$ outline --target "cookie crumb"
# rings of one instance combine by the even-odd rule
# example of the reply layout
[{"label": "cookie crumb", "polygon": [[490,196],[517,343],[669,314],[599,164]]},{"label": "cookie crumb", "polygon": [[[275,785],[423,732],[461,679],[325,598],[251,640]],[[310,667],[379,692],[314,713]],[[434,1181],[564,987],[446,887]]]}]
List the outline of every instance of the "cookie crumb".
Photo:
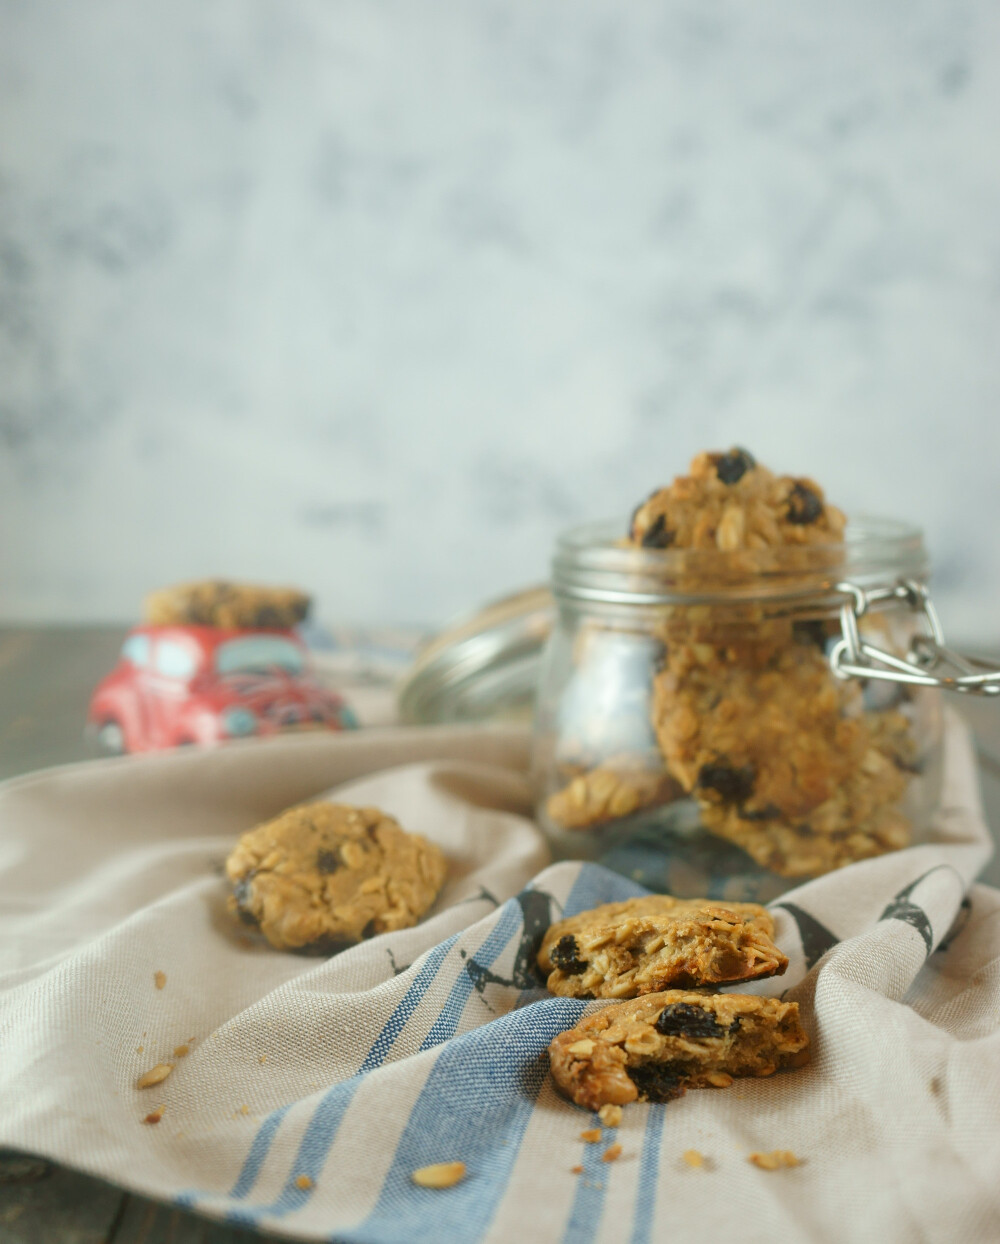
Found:
[{"label": "cookie crumb", "polygon": [[572,1167],[570,1173],[577,1175],[581,1174],[583,1170],[582,1165],[576,1165]]},{"label": "cookie crumb", "polygon": [[770,1152],[754,1152],[749,1155],[748,1161],[762,1169],[769,1170],[774,1170],[784,1167],[794,1167],[800,1164],[800,1160],[792,1151],[782,1150],[775,1150]]},{"label": "cookie crumb", "polygon": [[145,1045],[141,1044],[137,1046],[136,1052],[141,1054],[144,1050],[144,1046]]},{"label": "cookie crumb", "polygon": [[161,1105],[144,1117],[143,1122],[146,1124],[153,1125],[158,1124],[161,1120],[165,1110],[165,1106]]},{"label": "cookie crumb", "polygon": [[602,1133],[600,1128],[593,1128],[582,1131],[579,1135],[579,1139],[589,1144],[597,1143],[601,1138]]},{"label": "cookie crumb", "polygon": [[302,1174],[297,1176],[294,1182],[296,1187],[302,1190],[308,1190],[314,1188],[314,1182],[308,1175]]},{"label": "cookie crumb", "polygon": [[704,1166],[705,1160],[703,1155],[698,1151],[694,1149],[689,1149],[683,1152],[683,1159],[686,1164],[693,1168],[700,1168]]},{"label": "cookie crumb", "polygon": [[243,1116],[249,1115],[249,1107],[246,1103],[240,1106],[240,1114],[245,1115]]},{"label": "cookie crumb", "polygon": [[264,1064],[267,1060],[267,1054],[262,1054],[258,1060],[260,1064]]},{"label": "cookie crumb", "polygon": [[171,1073],[174,1068],[174,1064],[170,1063],[160,1063],[155,1066],[138,1078],[136,1086],[139,1089],[144,1089],[160,1083],[166,1079]]},{"label": "cookie crumb", "polygon": [[162,990],[165,986],[167,979],[166,974],[161,971],[156,971],[154,974],[154,982],[157,990]]},{"label": "cookie crumb", "polygon": [[411,1181],[420,1186],[430,1188],[444,1188],[452,1186],[462,1180],[466,1174],[466,1166],[462,1161],[433,1164],[411,1172]]},{"label": "cookie crumb", "polygon": [[615,1161],[621,1156],[622,1150],[622,1144],[617,1142],[610,1146],[602,1155],[602,1161],[607,1163]]},{"label": "cookie crumb", "polygon": [[190,1048],[188,1044],[182,1044],[175,1047],[173,1051],[174,1057],[179,1058],[185,1057],[190,1052]]},{"label": "cookie crumb", "polygon": [[598,1114],[604,1127],[611,1128],[616,1128],[621,1124],[623,1113],[621,1106],[616,1104],[606,1103],[599,1108]]}]

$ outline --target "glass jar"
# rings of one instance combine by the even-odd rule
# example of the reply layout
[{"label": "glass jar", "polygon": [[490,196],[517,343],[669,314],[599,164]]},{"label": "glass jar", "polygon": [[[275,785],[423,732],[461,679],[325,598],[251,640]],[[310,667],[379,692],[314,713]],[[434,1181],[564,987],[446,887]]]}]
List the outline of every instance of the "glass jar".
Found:
[{"label": "glass jar", "polygon": [[918,841],[939,799],[942,729],[941,686],[996,692],[1000,685],[945,650],[926,590],[927,558],[919,529],[889,520],[859,519],[849,524],[844,543],[733,552],[634,548],[617,539],[625,524],[593,524],[570,531],[558,543],[552,572],[557,618],[546,647],[536,710],[533,761],[540,823],[558,857],[595,859],[653,888],[677,894],[766,901],[808,877]]}]

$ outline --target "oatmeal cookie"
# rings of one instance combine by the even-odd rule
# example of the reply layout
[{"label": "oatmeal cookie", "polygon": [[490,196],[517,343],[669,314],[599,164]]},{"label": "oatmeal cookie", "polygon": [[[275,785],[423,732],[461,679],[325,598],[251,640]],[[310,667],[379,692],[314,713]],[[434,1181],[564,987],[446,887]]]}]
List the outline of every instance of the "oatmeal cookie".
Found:
[{"label": "oatmeal cookie", "polygon": [[680,788],[665,770],[645,767],[635,758],[626,756],[610,759],[594,769],[574,777],[566,786],[552,794],[546,802],[546,812],[554,823],[565,829],[587,829],[669,802],[680,795]]},{"label": "oatmeal cookie", "polygon": [[685,789],[713,802],[738,804],[750,817],[776,808],[789,817],[804,815],[829,797],[860,762],[868,746],[869,733],[861,714],[860,693],[854,684],[835,680],[824,658],[814,646],[796,643],[780,648],[762,667],[748,663],[742,654],[709,645],[671,645],[665,667],[654,681],[653,724],[669,769]]},{"label": "oatmeal cookie", "polygon": [[834,793],[807,814],[794,819],[780,815],[777,809],[749,818],[745,810],[731,803],[698,800],[704,828],[742,847],[759,865],[787,877],[817,876],[856,861],[906,847],[911,839],[911,824],[898,806],[905,792],[906,777],[894,761],[873,745],[865,752],[857,768],[846,775]]},{"label": "oatmeal cookie", "polygon": [[656,491],[634,511],[629,530],[629,542],[645,548],[715,549],[727,552],[790,545],[833,543],[841,541],[846,520],[840,510],[827,502],[822,489],[812,479],[775,475],[743,449],[735,448],[726,453],[704,452],[692,459],[689,475],[677,477],[671,485]]},{"label": "oatmeal cookie", "polygon": [[226,862],[226,873],[234,888],[228,906],[241,920],[260,931],[275,948],[326,954],[379,933],[414,926],[433,903],[445,879],[448,864],[440,848],[420,836],[403,830],[394,818],[376,809],[329,803],[299,805],[243,835]]},{"label": "oatmeal cookie", "polygon": [[670,988],[716,985],[780,975],[789,961],[772,942],[773,922],[767,910],[755,904],[717,904],[708,899],[679,900],[665,894],[607,904],[552,925],[545,935],[537,958],[551,992],[561,996],[615,998],[629,998]]},{"label": "oatmeal cookie", "polygon": [[900,713],[863,714],[859,687],[834,679],[818,647],[798,641],[780,649],[760,668],[722,649],[699,645],[672,645],[666,667],[654,684],[654,725],[670,771],[697,798],[704,827],[744,848],[760,864],[784,876],[810,876],[908,844],[910,826],[898,807],[905,791],[904,767],[915,752],[907,721]]},{"label": "oatmeal cookie", "polygon": [[144,604],[146,622],[153,625],[205,625],[230,629],[253,628],[289,629],[306,619],[311,603],[309,596],[295,589],[236,584],[221,580],[206,580],[176,585],[153,592],[146,597]]},{"label": "oatmeal cookie", "polygon": [[548,1047],[553,1078],[560,1092],[585,1109],[597,1110],[606,1103],[622,1105],[638,1100],[665,1102],[682,1095],[687,1088],[727,1087],[736,1076],[767,1076],[782,1068],[801,1065],[808,1060],[808,1038],[800,1023],[797,1003],[743,994],[709,994],[670,990],[611,1005],[581,1020],[574,1028],[557,1035]]}]

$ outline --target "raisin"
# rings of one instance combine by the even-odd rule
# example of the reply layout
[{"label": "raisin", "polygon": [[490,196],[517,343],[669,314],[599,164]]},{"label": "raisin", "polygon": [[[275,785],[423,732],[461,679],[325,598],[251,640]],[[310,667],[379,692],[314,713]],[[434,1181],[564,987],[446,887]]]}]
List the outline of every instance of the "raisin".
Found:
[{"label": "raisin", "polygon": [[316,861],[316,866],[319,872],[325,874],[329,874],[335,872],[343,865],[337,852],[329,850],[322,850],[317,854]]},{"label": "raisin", "polygon": [[675,533],[667,529],[665,517],[662,513],[653,522],[641,538],[642,547],[657,548],[666,548],[670,546],[675,538]]},{"label": "raisin", "polygon": [[655,1022],[655,1028],[661,1035],[694,1038],[722,1037],[726,1031],[718,1023],[713,1013],[697,1006],[685,1003],[674,1003],[664,1008]]},{"label": "raisin", "polygon": [[629,522],[628,535],[630,538],[634,538],[636,521],[641,510],[661,491],[657,489],[652,492],[634,508]]},{"label": "raisin", "polygon": [[787,521],[792,524],[799,525],[808,525],[813,523],[823,515],[823,505],[819,498],[811,489],[800,483],[795,483],[788,497]]},{"label": "raisin", "polygon": [[782,815],[780,809],[772,803],[768,803],[765,807],[756,810],[740,808],[737,813],[739,819],[751,822],[758,822],[779,819]]},{"label": "raisin", "polygon": [[250,908],[252,900],[252,874],[237,881],[234,885],[234,893],[237,909],[237,913],[241,921],[252,928],[259,928],[259,920]]},{"label": "raisin", "polygon": [[821,652],[825,653],[828,635],[828,625],[825,621],[818,619],[793,622],[793,635],[796,641],[803,644],[815,644]]},{"label": "raisin", "polygon": [[715,791],[726,802],[740,802],[748,798],[752,793],[755,775],[754,766],[748,765],[738,767],[721,764],[708,764],[701,767],[697,781],[697,786]]},{"label": "raisin", "polygon": [[721,456],[715,462],[717,476],[724,484],[731,485],[739,481],[747,471],[753,469],[756,465],[755,459],[749,452],[738,447]]},{"label": "raisin", "polygon": [[685,1089],[681,1078],[677,1073],[675,1064],[658,1064],[651,1061],[627,1069],[627,1073],[634,1083],[643,1099],[653,1102],[668,1102],[684,1095]]},{"label": "raisin", "polygon": [[550,954],[550,958],[553,965],[568,975],[577,975],[586,970],[587,963],[578,958],[578,946],[575,938],[568,933],[560,939],[553,948]]}]

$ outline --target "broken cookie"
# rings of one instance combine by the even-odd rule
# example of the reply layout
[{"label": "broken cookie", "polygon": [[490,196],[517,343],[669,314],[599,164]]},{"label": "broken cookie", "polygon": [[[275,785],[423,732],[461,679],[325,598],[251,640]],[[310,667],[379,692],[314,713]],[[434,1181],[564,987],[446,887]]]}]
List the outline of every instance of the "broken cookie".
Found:
[{"label": "broken cookie", "polygon": [[548,1046],[552,1075],[560,1092],[580,1106],[595,1112],[607,1103],[622,1105],[638,1100],[664,1102],[680,1096],[689,1088],[727,1087],[735,1077],[770,1075],[783,1068],[801,1065],[808,1060],[808,1038],[801,1025],[797,1003],[736,993],[710,995],[673,989],[612,1005],[581,1020],[573,1029],[558,1034]]},{"label": "broken cookie", "polygon": [[767,910],[756,904],[720,904],[708,899],[680,900],[667,895],[651,896],[604,905],[552,925],[545,935],[537,959],[551,993],[575,997],[629,998],[673,987],[693,987],[725,984],[783,974],[789,961],[772,942],[773,922]]}]

